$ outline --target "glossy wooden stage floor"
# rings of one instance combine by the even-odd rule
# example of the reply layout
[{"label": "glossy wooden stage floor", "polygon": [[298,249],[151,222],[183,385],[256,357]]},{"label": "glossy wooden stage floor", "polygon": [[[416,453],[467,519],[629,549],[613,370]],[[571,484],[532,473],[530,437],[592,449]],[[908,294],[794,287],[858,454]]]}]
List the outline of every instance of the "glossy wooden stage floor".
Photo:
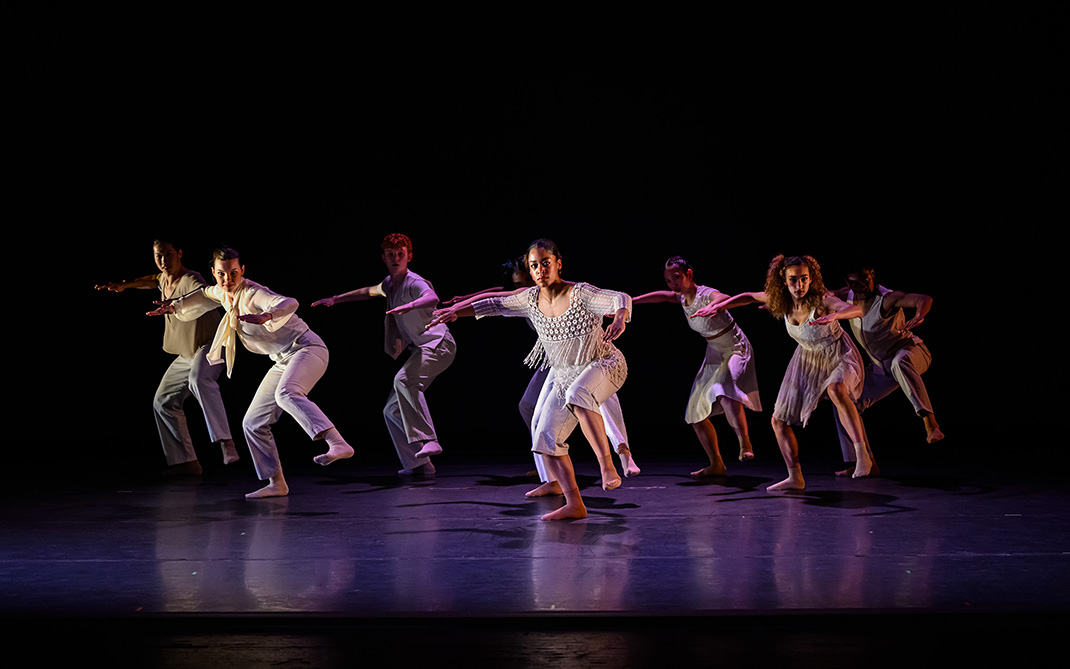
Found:
[{"label": "glossy wooden stage floor", "polygon": [[213,470],[200,479],[28,482],[9,491],[3,504],[0,582],[7,637],[16,645],[43,629],[64,629],[46,652],[76,654],[89,647],[118,663],[195,666],[209,658],[272,664],[293,656],[326,662],[424,652],[434,657],[492,657],[500,665],[570,657],[627,665],[643,657],[801,660],[901,659],[929,634],[944,635],[946,657],[985,657],[998,648],[1034,652],[1065,624],[1070,583],[1070,495],[1055,475],[996,474],[942,463],[892,465],[878,479],[852,480],[831,476],[832,464],[807,463],[807,490],[784,494],[763,491],[783,475],[775,461],[733,464],[728,479],[695,482],[686,473],[695,463],[641,461],[643,473],[612,492],[602,492],[586,462],[577,466],[591,516],[583,521],[543,522],[538,517],[559,504],[561,498],[524,499],[532,484],[524,463],[457,462],[443,455],[434,481],[401,481],[390,466],[364,467],[356,459],[326,468],[289,463],[291,496],[247,502],[242,495],[258,486],[249,472]]}]

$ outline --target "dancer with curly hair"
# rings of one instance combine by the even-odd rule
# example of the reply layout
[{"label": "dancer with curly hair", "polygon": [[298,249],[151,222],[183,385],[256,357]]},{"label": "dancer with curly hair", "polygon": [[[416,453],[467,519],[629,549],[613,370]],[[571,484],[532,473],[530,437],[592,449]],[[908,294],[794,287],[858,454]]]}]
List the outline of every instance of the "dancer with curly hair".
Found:
[{"label": "dancer with curly hair", "polygon": [[799,344],[787,367],[775,404],[771,423],[788,472],[787,479],[766,488],[771,491],[805,489],[793,425],[805,425],[820,400],[827,397],[834,404],[838,417],[851,438],[856,454],[855,478],[867,476],[874,462],[865,441],[862,421],[855,404],[862,390],[864,376],[862,356],[837,321],[862,316],[862,309],[836,297],[826,289],[818,262],[810,256],[775,256],[767,271],[764,291],[742,293],[699,309],[691,318],[713,317],[727,309],[754,303],[763,304],[773,317],[784,320],[788,333]]}]

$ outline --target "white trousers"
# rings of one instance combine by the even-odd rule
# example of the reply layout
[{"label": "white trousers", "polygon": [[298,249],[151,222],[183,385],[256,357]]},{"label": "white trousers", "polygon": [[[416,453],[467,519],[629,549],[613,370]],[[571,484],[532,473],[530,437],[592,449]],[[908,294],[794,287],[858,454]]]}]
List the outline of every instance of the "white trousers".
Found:
[{"label": "white trousers", "polygon": [[329,353],[321,339],[309,330],[299,338],[284,355],[280,357],[266,374],[247,409],[243,422],[243,429],[259,480],[265,480],[277,474],[282,469],[271,427],[284,412],[293,417],[310,438],[314,439],[334,426],[312,400],[306,397],[323,375],[328,365]]},{"label": "white trousers", "polygon": [[198,348],[193,357],[176,356],[165,372],[156,391],[153,402],[154,415],[167,465],[175,465],[198,460],[190,437],[183,404],[192,394],[201,407],[212,443],[232,438],[218,383],[223,367],[210,365],[206,358],[208,346]]},{"label": "white trousers", "polygon": [[[542,482],[556,480],[545,464],[544,454],[561,455],[568,453],[568,444],[564,441],[575,428],[578,420],[569,408],[570,404],[597,411],[601,414],[608,438],[616,452],[630,447],[617,392],[619,387],[611,383],[595,366],[592,374],[584,372],[568,391],[564,400],[560,399],[555,387],[553,370],[537,370],[529,383],[519,404],[520,413],[531,433],[536,469]],[[598,387],[592,395],[590,387],[581,387],[582,383]],[[612,394],[605,398],[605,391],[612,388]]]},{"label": "white trousers", "polygon": [[407,359],[394,377],[392,389],[383,410],[385,422],[403,469],[410,470],[430,462],[429,458],[415,456],[426,441],[437,440],[437,436],[426,401],[425,394],[434,379],[452,364],[456,353],[456,346],[452,338],[446,337],[434,348],[414,347]]},{"label": "white trousers", "polygon": [[[924,411],[932,414],[932,408],[924,382],[921,376],[931,365],[931,355],[927,347],[922,343],[909,345],[897,351],[895,356],[879,365],[871,364],[866,367],[862,393],[856,404],[860,413],[878,401],[888,396],[898,388],[902,390],[914,408],[915,413]],[[839,440],[845,463],[856,461],[855,452],[849,436],[839,420],[838,412],[834,412]],[[869,438],[864,436],[868,447]]]}]

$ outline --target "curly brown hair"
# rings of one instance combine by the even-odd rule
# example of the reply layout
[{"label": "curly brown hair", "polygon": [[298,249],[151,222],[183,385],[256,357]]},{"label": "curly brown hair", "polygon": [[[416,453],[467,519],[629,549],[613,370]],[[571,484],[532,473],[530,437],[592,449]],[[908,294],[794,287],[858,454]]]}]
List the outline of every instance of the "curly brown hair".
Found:
[{"label": "curly brown hair", "polygon": [[766,308],[774,318],[782,318],[794,309],[794,303],[785,281],[784,274],[787,267],[803,265],[808,266],[810,277],[810,286],[803,300],[803,304],[819,311],[822,307],[826,289],[819,264],[813,257],[807,255],[799,256],[787,256],[780,254],[773,258],[768,269],[765,282]]},{"label": "curly brown hair", "polygon": [[381,243],[381,250],[385,251],[388,248],[405,248],[411,253],[413,249],[412,243],[409,237],[401,233],[390,233],[385,237]]}]

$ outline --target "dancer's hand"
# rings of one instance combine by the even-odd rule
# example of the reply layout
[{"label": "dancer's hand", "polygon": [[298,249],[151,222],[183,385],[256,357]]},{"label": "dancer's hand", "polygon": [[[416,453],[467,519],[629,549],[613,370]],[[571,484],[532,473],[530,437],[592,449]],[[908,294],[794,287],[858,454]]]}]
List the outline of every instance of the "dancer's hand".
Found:
[{"label": "dancer's hand", "polygon": [[174,314],[175,311],[171,300],[166,300],[164,301],[153,301],[154,304],[158,305],[157,309],[146,312],[146,315],[151,316],[160,316],[168,314]]},{"label": "dancer's hand", "polygon": [[238,320],[248,323],[259,325],[266,323],[272,319],[272,315],[269,311],[264,313],[254,314],[241,314],[237,316]]},{"label": "dancer's hand", "polygon": [[714,317],[718,315],[721,311],[719,303],[710,303],[698,309],[695,313],[691,315],[691,318]]},{"label": "dancer's hand", "polygon": [[608,325],[604,332],[603,341],[608,343],[613,341],[622,335],[626,327],[625,318],[615,317],[613,321]]},{"label": "dancer's hand", "polygon": [[443,308],[441,309],[436,309],[433,313],[433,318],[425,327],[426,330],[439,324],[456,321],[458,318],[458,314],[456,310],[452,308]]},{"label": "dancer's hand", "polygon": [[315,301],[311,304],[312,307],[321,306],[334,306],[337,302],[336,296],[330,296],[332,297],[323,298],[319,300]]},{"label": "dancer's hand", "polygon": [[924,320],[924,315],[918,314],[909,320],[905,322],[903,329],[908,331],[913,329],[921,325]]}]

